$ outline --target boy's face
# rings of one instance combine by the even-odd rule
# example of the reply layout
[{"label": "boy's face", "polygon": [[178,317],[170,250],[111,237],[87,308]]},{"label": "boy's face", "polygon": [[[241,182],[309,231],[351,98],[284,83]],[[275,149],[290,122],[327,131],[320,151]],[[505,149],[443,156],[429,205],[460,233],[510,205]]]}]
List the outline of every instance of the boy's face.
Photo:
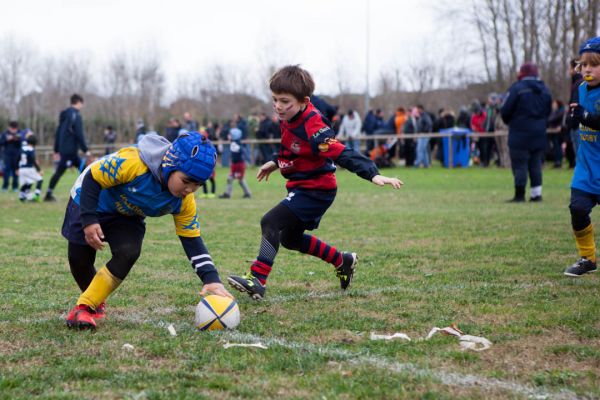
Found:
[{"label": "boy's face", "polygon": [[274,110],[280,120],[289,120],[293,118],[299,111],[304,109],[309,101],[309,97],[305,97],[303,102],[297,100],[293,95],[286,93],[272,93],[272,97]]},{"label": "boy's face", "polygon": [[167,185],[169,191],[172,195],[176,197],[183,198],[189,194],[195,192],[200,188],[201,184],[190,179],[187,175],[180,171],[173,171],[169,176]]},{"label": "boy's face", "polygon": [[600,64],[593,65],[590,61],[584,59],[581,63],[581,72],[583,76],[585,81],[591,86],[596,86],[600,84]]}]

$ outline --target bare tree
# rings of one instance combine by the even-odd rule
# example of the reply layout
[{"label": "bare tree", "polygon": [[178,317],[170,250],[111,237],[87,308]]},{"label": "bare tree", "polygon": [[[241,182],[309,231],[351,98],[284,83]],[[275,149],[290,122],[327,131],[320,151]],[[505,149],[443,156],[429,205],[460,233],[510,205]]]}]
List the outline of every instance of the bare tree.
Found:
[{"label": "bare tree", "polygon": [[11,35],[0,40],[0,58],[2,61],[0,64],[0,91],[5,94],[2,97],[9,112],[11,119],[18,119],[18,104],[21,98],[32,86],[32,79],[31,75],[34,55],[33,50],[30,44],[24,40]]}]

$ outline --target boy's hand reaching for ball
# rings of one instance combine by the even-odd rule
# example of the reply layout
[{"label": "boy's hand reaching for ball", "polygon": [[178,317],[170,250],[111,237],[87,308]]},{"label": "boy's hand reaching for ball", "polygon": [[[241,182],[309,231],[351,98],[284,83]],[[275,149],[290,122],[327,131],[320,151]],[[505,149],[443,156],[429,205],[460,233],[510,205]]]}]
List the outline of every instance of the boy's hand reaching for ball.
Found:
[{"label": "boy's hand reaching for ball", "polygon": [[212,294],[230,298],[234,300],[234,296],[231,295],[225,288],[222,283],[216,282],[214,283],[209,283],[204,285],[201,290],[200,295],[204,297],[205,296],[209,294]]}]

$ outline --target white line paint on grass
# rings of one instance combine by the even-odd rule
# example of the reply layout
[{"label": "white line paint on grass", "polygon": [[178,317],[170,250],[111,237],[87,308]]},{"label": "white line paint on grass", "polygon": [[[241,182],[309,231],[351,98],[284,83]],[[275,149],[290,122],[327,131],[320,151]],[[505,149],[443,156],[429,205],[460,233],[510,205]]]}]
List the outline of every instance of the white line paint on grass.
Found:
[{"label": "white line paint on grass", "polygon": [[553,286],[551,282],[544,282],[539,284],[523,283],[519,284],[503,283],[484,283],[462,284],[441,284],[425,285],[422,287],[408,287],[406,284],[402,285],[396,285],[367,290],[363,289],[351,288],[346,291],[337,290],[331,292],[313,291],[295,294],[269,296],[268,293],[263,302],[268,303],[275,303],[306,300],[313,299],[328,299],[345,297],[349,296],[354,297],[366,297],[379,294],[394,293],[417,293],[422,294],[426,292],[436,292],[452,290],[497,289],[527,290],[544,287]]},{"label": "white line paint on grass", "polygon": [[[228,331],[224,332],[208,332],[218,338],[231,342],[253,343],[259,342],[270,347],[278,346],[303,352],[309,352],[343,360],[353,365],[362,366],[368,366],[393,372],[410,374],[420,377],[437,380],[445,385],[463,388],[479,388],[485,390],[502,390],[536,399],[574,400],[580,398],[577,394],[569,390],[550,391],[542,387],[535,387],[517,382],[507,381],[475,375],[422,368],[410,363],[400,363],[389,358],[369,354],[365,352],[357,352],[307,343],[293,342],[280,338],[266,337],[235,331]],[[196,329],[192,323],[169,321],[167,316],[163,319],[157,320],[144,317],[150,313],[111,314],[108,321],[102,321],[101,324],[105,324],[111,321],[119,321],[128,323],[149,325],[162,330],[168,335],[167,327],[174,322],[178,331],[195,333]],[[65,314],[61,318],[53,317],[29,320],[25,318],[19,318],[18,323],[33,323],[38,324],[59,319],[64,320]],[[393,287],[379,289],[380,294],[384,290],[393,290]],[[11,321],[0,321],[3,325]],[[100,324],[99,329],[103,329]]]},{"label": "white line paint on grass", "polygon": [[259,342],[270,347],[277,346],[344,359],[351,364],[362,366],[366,365],[398,373],[405,373],[427,378],[427,377],[435,379],[446,385],[464,388],[478,388],[486,390],[502,390],[536,399],[549,399],[570,400],[579,399],[576,393],[566,389],[554,392],[550,392],[541,387],[535,387],[523,384],[475,375],[427,369],[422,368],[410,363],[401,363],[379,356],[366,355],[341,349],[334,349],[307,343],[290,342],[279,338],[269,338],[233,331],[222,334],[229,340],[247,343]]}]

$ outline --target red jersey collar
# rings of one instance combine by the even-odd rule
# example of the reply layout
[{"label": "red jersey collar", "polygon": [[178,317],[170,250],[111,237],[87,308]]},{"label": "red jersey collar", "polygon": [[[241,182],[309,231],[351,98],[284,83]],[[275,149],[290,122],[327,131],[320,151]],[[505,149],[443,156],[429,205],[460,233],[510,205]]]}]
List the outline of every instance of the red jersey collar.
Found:
[{"label": "red jersey collar", "polygon": [[285,121],[286,124],[291,127],[294,127],[299,125],[299,121],[304,121],[305,119],[311,112],[316,110],[313,104],[309,101],[306,107],[303,111],[300,111],[295,115],[288,121]]}]

